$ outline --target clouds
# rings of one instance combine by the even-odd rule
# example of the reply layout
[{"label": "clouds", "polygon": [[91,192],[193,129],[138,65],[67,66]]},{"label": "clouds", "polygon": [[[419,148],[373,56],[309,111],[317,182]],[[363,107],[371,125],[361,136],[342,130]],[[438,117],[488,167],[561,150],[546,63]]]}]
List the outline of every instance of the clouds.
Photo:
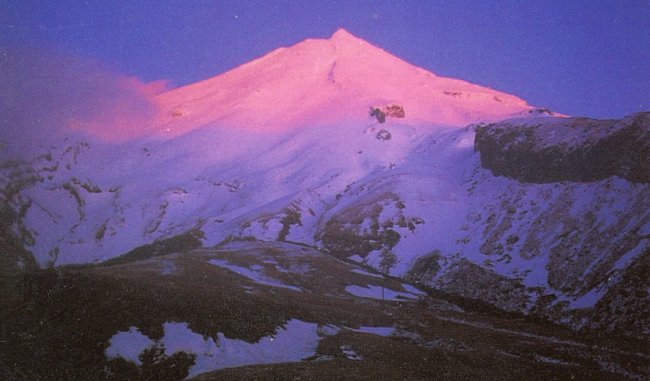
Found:
[{"label": "clouds", "polygon": [[123,141],[147,135],[155,129],[155,118],[158,112],[154,96],[166,89],[166,83],[162,81],[147,83],[112,71],[96,60],[75,57],[50,48],[9,45],[0,52],[0,110],[0,137],[8,145],[22,150],[29,147],[47,145],[49,141],[77,133],[86,134],[107,141]]}]

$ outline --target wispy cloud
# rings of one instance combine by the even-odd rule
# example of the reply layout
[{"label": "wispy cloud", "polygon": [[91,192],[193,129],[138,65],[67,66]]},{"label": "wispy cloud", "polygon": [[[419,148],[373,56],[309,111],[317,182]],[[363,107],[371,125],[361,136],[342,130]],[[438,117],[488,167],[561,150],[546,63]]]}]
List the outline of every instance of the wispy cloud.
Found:
[{"label": "wispy cloud", "polygon": [[76,133],[86,134],[108,141],[123,141],[147,135],[155,128],[154,119],[158,111],[153,99],[155,95],[165,90],[168,85],[163,81],[145,83],[136,78],[114,72],[97,60],[77,57],[48,48],[9,46],[0,53],[0,120],[1,126],[0,137],[8,144],[15,146],[43,145],[52,139]]}]

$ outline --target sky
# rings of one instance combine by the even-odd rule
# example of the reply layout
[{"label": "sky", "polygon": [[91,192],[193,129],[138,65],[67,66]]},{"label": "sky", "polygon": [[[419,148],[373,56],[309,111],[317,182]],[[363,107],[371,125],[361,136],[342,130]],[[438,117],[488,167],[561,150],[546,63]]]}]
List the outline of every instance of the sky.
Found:
[{"label": "sky", "polygon": [[[516,95],[535,105],[570,115],[600,118],[618,118],[639,111],[650,111],[650,1],[588,1],[368,1],[358,0],[336,1],[152,1],[146,0],[118,2],[92,1],[46,1],[11,0],[0,3],[0,48],[6,60],[10,47],[48,52],[51,65],[68,59],[94,63],[104,71],[117,73],[140,83],[137,92],[153,81],[166,80],[168,87],[181,86],[220,74],[282,46],[289,46],[308,38],[327,38],[340,27],[353,34],[413,64],[442,76],[454,77]],[[33,71],[43,71],[34,65]]]}]

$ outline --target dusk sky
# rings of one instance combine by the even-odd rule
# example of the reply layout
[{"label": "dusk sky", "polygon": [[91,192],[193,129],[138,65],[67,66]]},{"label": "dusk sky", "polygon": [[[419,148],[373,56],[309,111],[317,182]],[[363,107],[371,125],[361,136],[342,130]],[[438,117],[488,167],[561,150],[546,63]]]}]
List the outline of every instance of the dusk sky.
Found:
[{"label": "dusk sky", "polygon": [[620,117],[637,111],[650,111],[650,2],[646,1],[392,1],[141,1],[115,2],[92,1],[7,1],[0,5],[0,50],[9,45],[42,49],[97,62],[113,71],[149,82],[164,79],[174,86],[184,85],[217,75],[280,47],[294,44],[307,38],[327,38],[341,26],[361,38],[437,75],[455,77],[516,95],[535,105],[571,115],[601,118]]}]

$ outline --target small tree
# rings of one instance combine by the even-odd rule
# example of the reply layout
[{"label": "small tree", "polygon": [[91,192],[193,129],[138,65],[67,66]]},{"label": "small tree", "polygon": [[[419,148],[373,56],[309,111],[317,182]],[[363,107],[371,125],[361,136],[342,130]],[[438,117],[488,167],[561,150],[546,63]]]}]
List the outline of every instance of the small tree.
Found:
[{"label": "small tree", "polygon": [[184,352],[177,352],[170,356],[166,356],[164,352],[164,347],[156,345],[145,350],[138,356],[141,362],[139,366],[134,363],[121,358],[110,359],[105,363],[104,372],[104,378],[108,380],[115,381],[130,380],[128,381],[181,380],[186,378],[189,372],[190,367],[195,364],[196,355],[192,353],[188,354]]}]

